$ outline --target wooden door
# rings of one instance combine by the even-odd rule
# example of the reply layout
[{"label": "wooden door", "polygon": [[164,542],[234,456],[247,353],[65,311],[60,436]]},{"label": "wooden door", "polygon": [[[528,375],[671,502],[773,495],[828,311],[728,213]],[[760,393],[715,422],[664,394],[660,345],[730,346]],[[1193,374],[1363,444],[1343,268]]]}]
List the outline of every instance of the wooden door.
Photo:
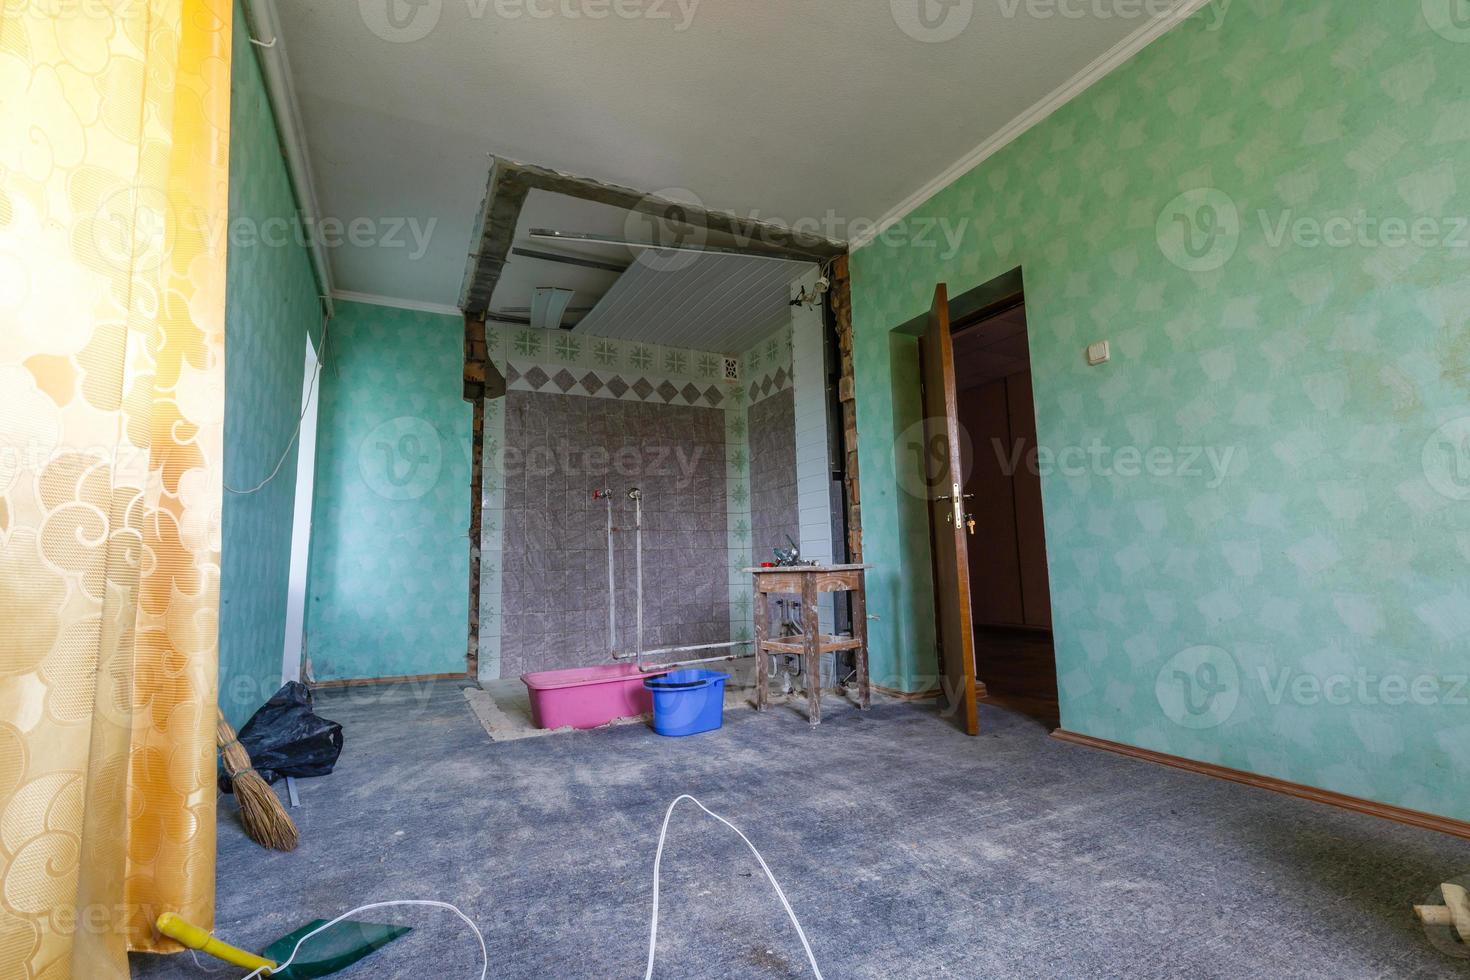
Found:
[{"label": "wooden door", "polygon": [[936,607],[943,664],[943,698],[948,716],[957,718],[969,735],[979,735],[968,555],[963,466],[958,423],[958,405],[946,285],[939,284],[936,291],[921,349],[927,451],[925,455],[931,500],[929,506],[934,552]]}]

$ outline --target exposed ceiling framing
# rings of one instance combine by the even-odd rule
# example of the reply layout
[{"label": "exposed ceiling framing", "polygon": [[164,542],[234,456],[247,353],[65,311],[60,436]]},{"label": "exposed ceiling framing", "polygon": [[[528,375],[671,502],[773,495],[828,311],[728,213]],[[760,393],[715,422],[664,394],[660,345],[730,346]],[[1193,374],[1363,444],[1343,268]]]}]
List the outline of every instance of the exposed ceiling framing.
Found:
[{"label": "exposed ceiling framing", "polygon": [[744,219],[725,212],[713,211],[628,188],[493,157],[479,220],[471,240],[477,244],[469,257],[459,304],[467,316],[481,317],[486,313],[499,278],[511,251],[520,214],[530,192],[537,189],[658,217],[671,223],[714,233],[737,241],[742,254],[824,263],[846,253],[846,246],[775,224]]}]

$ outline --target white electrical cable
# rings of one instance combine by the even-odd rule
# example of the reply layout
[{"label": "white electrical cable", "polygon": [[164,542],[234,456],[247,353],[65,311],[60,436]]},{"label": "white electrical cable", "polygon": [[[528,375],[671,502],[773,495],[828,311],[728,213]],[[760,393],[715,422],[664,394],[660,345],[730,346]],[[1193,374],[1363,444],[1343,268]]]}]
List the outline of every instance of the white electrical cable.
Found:
[{"label": "white electrical cable", "polygon": [[[727,819],[704,806],[698,799],[686,794],[676,798],[668,807],[660,831],[654,864],[653,895],[647,965],[645,980],[651,980],[654,967],[660,907],[660,869],[669,825],[673,812],[680,802],[687,800],[736,833],[753,854],[773,888],[795,929],[817,980],[823,979],[805,932],[779,883],[756,847],[742,831]],[[453,912],[472,929],[482,952],[482,969],[480,980],[488,978],[488,950],[482,933],[472,920],[453,904],[432,900],[395,900],[372,903],[357,907],[318,927],[298,940],[289,957],[271,972],[282,972],[293,963],[302,946],[313,937],[359,913],[390,907],[409,906],[440,908]],[[266,975],[267,967],[259,967],[243,979],[250,980]]]},{"label": "white electrical cable", "polygon": [[681,801],[689,800],[706,813],[734,831],[752,852],[771,884],[796,930],[817,980],[822,980],[822,975],[806,936],[787,898],[770,869],[752,842],[730,821],[708,809],[697,799],[686,794],[678,797],[671,803],[666,813],[660,833],[654,865],[653,901],[647,967],[644,980],[651,980],[653,974],[659,915],[661,861],[669,823],[674,810]]},{"label": "white electrical cable", "polygon": [[260,490],[273,481],[280,471],[298,437],[317,385],[326,353],[329,318],[324,315],[322,322],[322,349],[318,357],[296,426],[273,470],[266,478],[252,488],[243,490],[233,488],[226,484],[222,487],[227,492],[238,495],[250,495]]},{"label": "white electrical cable", "polygon": [[[313,930],[298,940],[289,957],[283,962],[279,963],[271,973],[282,972],[293,963],[303,944],[313,937],[356,914],[377,909],[400,906],[415,906],[441,908],[453,912],[469,926],[475,934],[482,953],[482,970],[479,980],[485,980],[488,975],[488,950],[482,934],[473,921],[457,907],[448,903],[431,900],[395,900],[367,904],[351,910]],[[265,974],[267,967],[260,967],[246,976],[243,980],[252,980]]]}]

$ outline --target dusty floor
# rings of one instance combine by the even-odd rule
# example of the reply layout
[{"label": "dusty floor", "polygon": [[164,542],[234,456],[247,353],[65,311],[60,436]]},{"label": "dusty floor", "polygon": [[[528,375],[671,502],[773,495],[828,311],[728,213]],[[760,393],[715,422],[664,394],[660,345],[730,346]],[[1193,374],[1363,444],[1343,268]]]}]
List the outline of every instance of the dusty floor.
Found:
[{"label": "dusty floor", "polygon": [[[986,708],[984,736],[968,740],[936,716],[933,705],[882,705],[867,715],[835,709],[815,731],[793,710],[730,712],[722,732],[669,741],[638,725],[502,743],[491,743],[456,684],[324,694],[318,710],[345,725],[346,747],[336,774],[300,783],[302,847],[291,855],[265,852],[242,837],[231,800],[221,802],[218,935],[255,947],[305,921],[385,898],[437,898],[459,905],[484,930],[495,980],[601,980],[643,975],[653,854],[665,807],[679,793],[690,792],[746,830],[781,880],[828,978],[1027,977],[1452,977],[1470,973],[1470,960],[1439,950],[1408,912],[1442,880],[1470,873],[1470,843],[1055,741],[1029,719]],[[810,976],[795,936],[753,860],[729,831],[689,808],[675,814],[666,855],[657,976],[671,979]],[[467,928],[449,913],[415,911],[391,917],[418,929],[343,978],[478,978],[479,950]],[[202,977],[207,973],[186,957],[134,958],[135,977]]]}]

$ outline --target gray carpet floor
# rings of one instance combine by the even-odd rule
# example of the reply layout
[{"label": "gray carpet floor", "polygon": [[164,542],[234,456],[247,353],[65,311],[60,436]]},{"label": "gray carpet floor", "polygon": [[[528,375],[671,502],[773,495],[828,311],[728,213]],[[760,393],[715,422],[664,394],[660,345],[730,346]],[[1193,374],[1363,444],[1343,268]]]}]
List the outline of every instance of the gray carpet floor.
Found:
[{"label": "gray carpet floor", "polygon": [[[666,806],[679,793],[691,793],[746,831],[779,877],[829,978],[1028,977],[1465,977],[1470,961],[1414,923],[1408,910],[1444,881],[1470,872],[1470,842],[1058,742],[1021,716],[986,708],[983,737],[968,739],[938,717],[932,705],[885,704],[867,714],[835,709],[815,731],[794,711],[730,712],[721,732],[667,740],[638,725],[505,743],[491,743],[455,684],[323,694],[317,710],[345,725],[345,751],[334,775],[300,782],[302,847],[290,855],[264,851],[242,837],[231,797],[220,804],[218,935],[256,948],[306,921],[386,898],[434,898],[460,906],[484,930],[493,980],[640,978],[646,953],[654,848]],[[693,808],[679,808],[665,854],[658,978],[772,978],[810,976],[798,940],[753,859],[734,835]],[[413,934],[342,975],[342,980],[479,977],[479,952],[471,934],[451,913],[416,911],[379,915],[417,927]],[[158,980],[208,975],[188,957],[134,957],[134,977]]]}]

